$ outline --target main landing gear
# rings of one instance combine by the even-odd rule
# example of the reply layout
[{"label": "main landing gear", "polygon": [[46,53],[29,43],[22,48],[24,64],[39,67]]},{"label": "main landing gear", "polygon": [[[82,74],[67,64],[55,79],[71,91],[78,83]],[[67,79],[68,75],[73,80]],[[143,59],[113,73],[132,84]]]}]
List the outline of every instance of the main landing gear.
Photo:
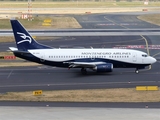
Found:
[{"label": "main landing gear", "polygon": [[139,72],[138,68],[137,70],[136,68],[135,73],[138,74]]},{"label": "main landing gear", "polygon": [[81,72],[84,76],[85,74],[86,76],[87,72],[86,68],[81,68]]}]

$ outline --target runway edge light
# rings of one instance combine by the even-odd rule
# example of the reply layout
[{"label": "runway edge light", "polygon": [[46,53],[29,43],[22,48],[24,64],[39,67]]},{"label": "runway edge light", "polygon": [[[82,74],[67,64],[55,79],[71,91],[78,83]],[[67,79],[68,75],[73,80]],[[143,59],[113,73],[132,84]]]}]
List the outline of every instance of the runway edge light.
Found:
[{"label": "runway edge light", "polygon": [[33,91],[33,95],[35,96],[42,95],[42,90],[35,90],[37,91]]}]

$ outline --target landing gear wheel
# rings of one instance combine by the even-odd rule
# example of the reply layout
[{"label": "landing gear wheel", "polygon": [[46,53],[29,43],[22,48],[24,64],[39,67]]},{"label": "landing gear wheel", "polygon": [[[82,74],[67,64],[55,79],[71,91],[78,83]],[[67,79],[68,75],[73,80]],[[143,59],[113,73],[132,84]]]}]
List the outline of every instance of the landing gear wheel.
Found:
[{"label": "landing gear wheel", "polygon": [[82,68],[81,71],[82,74],[85,75],[87,74],[87,70],[84,68]]},{"label": "landing gear wheel", "polygon": [[137,70],[136,68],[135,73],[138,74],[139,72],[138,68]]}]

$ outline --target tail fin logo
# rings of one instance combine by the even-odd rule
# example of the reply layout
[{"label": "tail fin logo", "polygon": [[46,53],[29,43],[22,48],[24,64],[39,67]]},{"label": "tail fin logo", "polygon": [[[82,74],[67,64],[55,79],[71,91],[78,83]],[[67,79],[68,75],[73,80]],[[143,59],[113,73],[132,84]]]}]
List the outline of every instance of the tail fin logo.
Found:
[{"label": "tail fin logo", "polygon": [[31,37],[26,35],[23,33],[17,32],[17,34],[22,35],[20,37],[24,39],[16,43],[19,44],[24,42],[28,42],[31,43],[32,41]]}]

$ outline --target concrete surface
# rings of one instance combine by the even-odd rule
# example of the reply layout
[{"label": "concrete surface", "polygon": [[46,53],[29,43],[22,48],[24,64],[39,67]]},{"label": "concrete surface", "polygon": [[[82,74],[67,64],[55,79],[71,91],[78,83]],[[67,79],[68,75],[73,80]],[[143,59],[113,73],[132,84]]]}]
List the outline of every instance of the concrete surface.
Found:
[{"label": "concrete surface", "polygon": [[[52,13],[57,14],[84,14],[99,13],[103,13],[120,12],[139,12],[143,11],[144,7],[111,7],[105,8],[107,7],[101,8],[94,8],[96,7],[91,8],[87,8],[81,7],[83,8],[32,8],[32,14],[54,14]],[[28,10],[27,6],[26,8],[0,8],[0,13],[6,14],[15,13],[26,13]],[[148,10],[144,12],[153,11],[159,11],[160,8],[158,7],[147,7],[146,5],[145,9]]]},{"label": "concrete surface", "polygon": [[128,108],[129,109],[119,108],[78,108],[74,108],[48,107],[0,107],[0,119],[3,120],[52,120],[50,119],[55,120],[160,120],[160,109],[151,109],[147,108],[141,109],[135,109],[137,108],[132,109]]}]

